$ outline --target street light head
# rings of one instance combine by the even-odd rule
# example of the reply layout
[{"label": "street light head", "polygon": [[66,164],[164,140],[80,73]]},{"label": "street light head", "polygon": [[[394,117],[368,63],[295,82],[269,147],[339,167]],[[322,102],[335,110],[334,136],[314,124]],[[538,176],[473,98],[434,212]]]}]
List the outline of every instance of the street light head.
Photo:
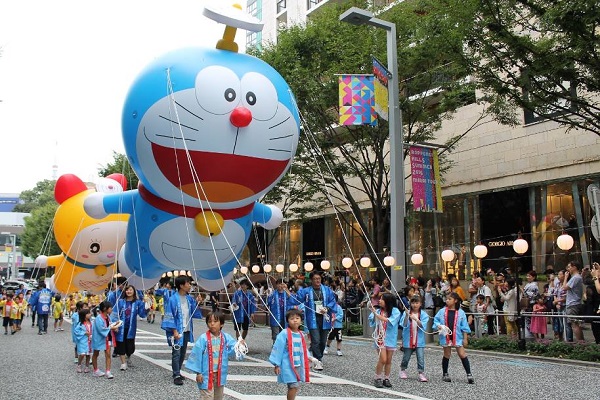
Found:
[{"label": "street light head", "polygon": [[356,7],[352,7],[340,15],[339,20],[345,22],[355,25],[361,25],[368,24],[373,17],[373,13]]}]

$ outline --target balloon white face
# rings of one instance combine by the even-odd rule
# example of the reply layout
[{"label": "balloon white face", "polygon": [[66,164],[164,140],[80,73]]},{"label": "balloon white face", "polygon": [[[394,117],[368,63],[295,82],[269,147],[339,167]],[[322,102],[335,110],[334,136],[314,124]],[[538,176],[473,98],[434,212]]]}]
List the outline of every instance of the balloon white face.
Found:
[{"label": "balloon white face", "polygon": [[127,221],[106,221],[91,225],[86,227],[78,231],[75,235],[68,254],[70,258],[82,263],[92,265],[105,265],[114,263],[116,260],[117,252],[121,246],[124,240],[127,227]]}]

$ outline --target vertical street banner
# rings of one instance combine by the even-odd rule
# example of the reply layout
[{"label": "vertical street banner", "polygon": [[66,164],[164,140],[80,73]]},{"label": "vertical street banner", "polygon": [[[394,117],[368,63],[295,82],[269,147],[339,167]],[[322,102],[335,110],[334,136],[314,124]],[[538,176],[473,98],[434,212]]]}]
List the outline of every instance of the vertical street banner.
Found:
[{"label": "vertical street banner", "polygon": [[374,108],[376,113],[385,120],[388,121],[389,100],[388,93],[388,80],[391,76],[389,71],[373,56],[374,93]]},{"label": "vertical street banner", "polygon": [[414,211],[431,212],[443,212],[440,177],[439,170],[439,163],[437,150],[419,146],[411,146],[409,151],[410,157],[413,198],[413,205]]},{"label": "vertical street banner", "polygon": [[377,122],[376,114],[374,108],[374,94],[373,81],[374,79],[372,75],[339,75],[339,113],[341,125],[370,125],[375,126]]}]

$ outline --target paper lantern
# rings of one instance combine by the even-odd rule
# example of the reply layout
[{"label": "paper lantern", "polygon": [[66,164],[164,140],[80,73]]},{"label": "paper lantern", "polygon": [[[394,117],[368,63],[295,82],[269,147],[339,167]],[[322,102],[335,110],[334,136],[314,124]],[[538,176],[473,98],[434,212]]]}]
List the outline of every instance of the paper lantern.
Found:
[{"label": "paper lantern", "polygon": [[281,273],[284,271],[284,265],[282,264],[277,264],[275,268],[276,272]]},{"label": "paper lantern", "polygon": [[306,262],[304,265],[304,270],[308,272],[312,271],[314,267],[313,263],[309,262]]},{"label": "paper lantern", "polygon": [[263,268],[263,271],[266,273],[270,273],[272,270],[272,265],[268,264],[265,264]]},{"label": "paper lantern", "polygon": [[521,255],[527,252],[528,248],[528,244],[526,240],[519,238],[513,242],[513,249],[517,254]]},{"label": "paper lantern", "polygon": [[291,265],[290,263],[289,269],[291,272],[295,272],[298,271],[299,267],[297,264],[293,263]]},{"label": "paper lantern", "polygon": [[383,260],[384,265],[388,266],[389,267],[393,266],[395,264],[395,260],[394,257],[390,256],[385,256]]},{"label": "paper lantern", "polygon": [[448,249],[446,250],[444,250],[441,254],[442,259],[446,262],[449,262],[454,260],[455,254],[452,250]]},{"label": "paper lantern", "polygon": [[347,269],[351,268],[353,264],[352,258],[346,257],[342,259],[342,266]]},{"label": "paper lantern", "polygon": [[234,275],[238,273],[238,269],[236,267],[235,269],[234,267],[233,272]]},{"label": "paper lantern", "polygon": [[248,268],[246,266],[242,266],[240,269],[240,272],[245,275],[247,275],[248,271]]},{"label": "paper lantern", "polygon": [[167,271],[167,277],[169,277],[169,278],[173,276],[173,274],[170,270],[168,273]]},{"label": "paper lantern", "polygon": [[329,269],[331,265],[330,261],[326,260],[322,260],[324,261],[321,261],[320,265],[323,270],[327,270]]},{"label": "paper lantern", "polygon": [[482,258],[486,257],[488,250],[486,246],[481,244],[476,246],[475,245],[473,252],[476,257],[481,259]]},{"label": "paper lantern", "polygon": [[360,260],[360,265],[365,268],[368,268],[371,264],[371,259],[368,257],[362,257]]},{"label": "paper lantern", "polygon": [[562,233],[557,239],[557,245],[561,250],[565,251],[569,250],[573,247],[574,243],[574,241],[573,237],[565,233]]},{"label": "paper lantern", "polygon": [[418,265],[422,264],[423,260],[423,258],[422,254],[418,253],[416,253],[411,256],[411,262],[416,265]]},{"label": "paper lantern", "polygon": [[255,273],[259,273],[260,271],[260,267],[257,265],[253,265],[252,268],[252,272]]}]

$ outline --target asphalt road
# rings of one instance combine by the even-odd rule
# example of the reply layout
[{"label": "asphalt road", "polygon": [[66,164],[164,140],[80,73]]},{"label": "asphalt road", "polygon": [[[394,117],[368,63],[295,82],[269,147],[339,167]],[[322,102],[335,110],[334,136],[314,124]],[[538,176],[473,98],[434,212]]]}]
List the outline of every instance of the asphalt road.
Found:
[{"label": "asphalt road", "polygon": [[[398,376],[401,353],[394,355],[391,389],[376,389],[372,385],[376,354],[371,341],[357,338],[345,338],[343,344],[343,356],[327,355],[324,360],[324,372],[311,374],[312,383],[302,385],[298,399],[434,399],[445,400],[449,398],[486,400],[517,399],[564,399],[566,394],[571,398],[599,399],[600,393],[597,384],[600,378],[599,364],[574,363],[560,360],[552,361],[471,351],[467,350],[477,384],[468,386],[464,371],[458,357],[453,353],[450,364],[451,383],[441,382],[441,349],[434,345],[426,349],[426,372],[430,379],[429,383],[419,383],[416,378],[416,360],[414,356],[409,365],[409,380],[401,381]],[[121,399],[125,400],[198,399],[199,395],[196,384],[188,378],[183,386],[176,386],[172,383],[170,369],[170,352],[158,322],[151,324],[139,321],[134,368],[120,372],[118,360],[113,367],[114,379],[96,378],[89,374],[76,374],[69,324],[64,324],[65,332],[55,332],[50,327],[48,335],[38,336],[36,329],[25,323],[22,331],[14,335],[0,335],[0,399],[42,399],[46,400]],[[250,350],[245,361],[230,363],[230,373],[225,393],[227,399],[285,399],[285,385],[276,383],[272,368],[267,361],[271,346],[270,328],[258,327],[250,330],[247,341]],[[195,321],[196,332],[204,332],[206,328],[204,321]],[[232,334],[231,322],[227,322],[225,330]],[[99,364],[103,367],[104,363],[102,357]]]}]

